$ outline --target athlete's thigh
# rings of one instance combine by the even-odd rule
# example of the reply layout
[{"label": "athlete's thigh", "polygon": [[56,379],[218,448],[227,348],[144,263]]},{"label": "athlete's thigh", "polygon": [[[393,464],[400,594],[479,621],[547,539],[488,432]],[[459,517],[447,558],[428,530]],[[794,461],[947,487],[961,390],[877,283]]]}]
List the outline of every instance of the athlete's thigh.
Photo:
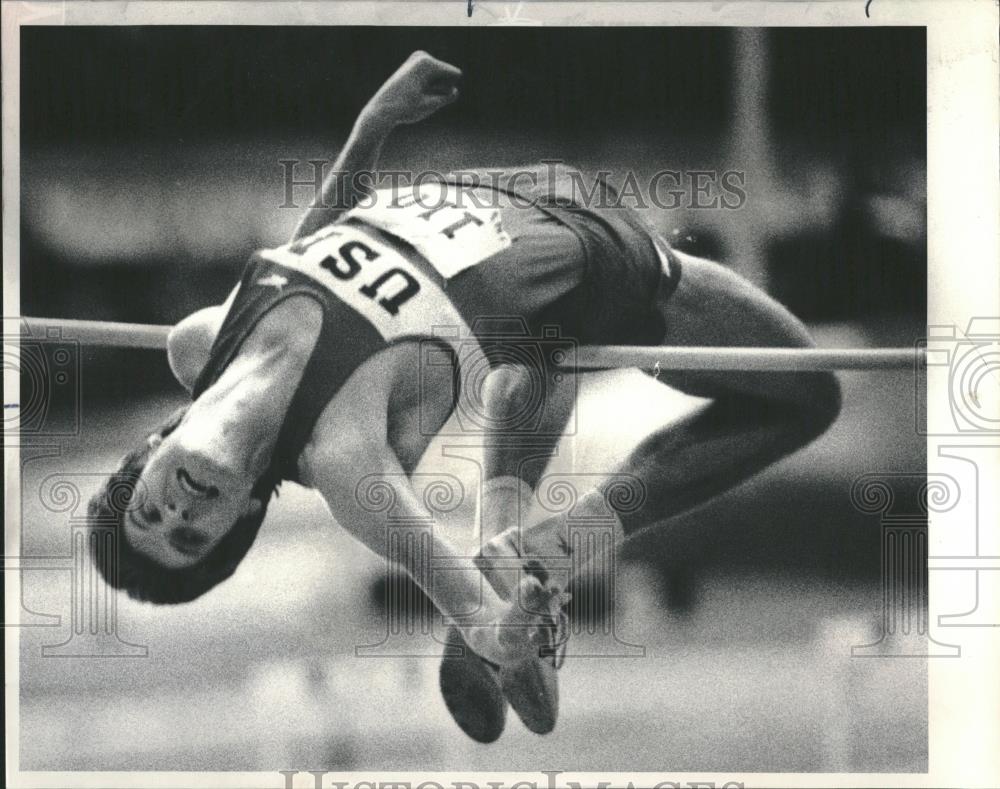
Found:
[{"label": "athlete's thigh", "polygon": [[[762,291],[723,265],[681,253],[670,251],[681,264],[681,274],[672,290],[662,289],[656,305],[665,323],[664,344],[677,345],[752,345],[760,342],[759,335],[762,329],[760,314],[774,310],[778,305]],[[776,329],[772,333],[776,339],[785,337],[785,332]]]},{"label": "athlete's thigh", "polygon": [[[679,346],[763,346],[808,347],[812,342],[804,326],[785,308],[747,280],[722,265],[671,251],[680,262],[680,277],[670,290],[661,288],[656,307],[663,321],[664,329],[661,344]],[[807,380],[803,375],[795,373],[784,374],[705,370],[701,371],[664,371],[659,380],[690,394],[712,397],[735,388],[750,393],[758,390],[772,393],[779,382],[786,382],[790,392]]]}]

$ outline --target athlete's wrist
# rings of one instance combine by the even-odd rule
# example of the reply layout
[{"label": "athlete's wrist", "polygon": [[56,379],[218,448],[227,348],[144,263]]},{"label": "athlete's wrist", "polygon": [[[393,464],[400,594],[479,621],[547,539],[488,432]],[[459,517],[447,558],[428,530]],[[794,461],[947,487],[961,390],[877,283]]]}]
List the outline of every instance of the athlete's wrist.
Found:
[{"label": "athlete's wrist", "polygon": [[374,139],[387,137],[390,133],[402,123],[397,113],[384,103],[372,100],[368,103],[359,114],[354,126],[353,135],[356,138]]}]

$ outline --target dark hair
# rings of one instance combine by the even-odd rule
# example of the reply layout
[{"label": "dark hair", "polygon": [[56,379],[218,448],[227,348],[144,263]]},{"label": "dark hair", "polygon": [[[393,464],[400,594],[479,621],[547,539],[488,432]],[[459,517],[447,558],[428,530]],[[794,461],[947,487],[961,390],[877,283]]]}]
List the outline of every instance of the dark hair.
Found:
[{"label": "dark hair", "polygon": [[[251,494],[263,502],[259,512],[239,519],[213,550],[195,565],[182,568],[165,567],[135,550],[126,538],[123,523],[129,509],[142,505],[142,495],[136,491],[138,480],[153,449],[147,441],[124,457],[119,468],[90,500],[88,507],[88,522],[93,530],[114,528],[111,556],[103,557],[92,551],[91,557],[99,573],[112,587],[125,590],[131,598],[158,604],[177,604],[196,599],[233,574],[253,543],[264,519],[269,501],[277,486],[278,480],[270,471],[257,482]],[[173,414],[155,433],[164,438],[178,426],[187,410],[186,405]]]}]

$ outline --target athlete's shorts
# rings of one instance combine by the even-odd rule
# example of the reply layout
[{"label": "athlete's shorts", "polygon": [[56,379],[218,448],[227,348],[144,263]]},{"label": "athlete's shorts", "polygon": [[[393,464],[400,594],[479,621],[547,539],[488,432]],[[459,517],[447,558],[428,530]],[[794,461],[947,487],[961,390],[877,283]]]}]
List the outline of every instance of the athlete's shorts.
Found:
[{"label": "athlete's shorts", "polygon": [[448,294],[468,317],[505,315],[523,317],[533,332],[556,325],[562,334],[584,344],[659,344],[664,334],[663,320],[657,308],[657,299],[670,294],[679,282],[680,267],[667,245],[632,207],[621,205],[614,188],[568,168],[544,165],[532,168],[463,170],[449,175],[448,180],[468,187],[462,196],[482,202],[493,199],[499,205],[501,225],[512,241],[510,246],[449,282]]}]

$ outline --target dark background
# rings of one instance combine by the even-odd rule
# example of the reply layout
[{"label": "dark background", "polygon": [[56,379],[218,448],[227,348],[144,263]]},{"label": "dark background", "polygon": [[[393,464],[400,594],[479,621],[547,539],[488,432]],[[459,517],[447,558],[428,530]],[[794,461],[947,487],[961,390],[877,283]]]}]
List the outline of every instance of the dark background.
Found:
[{"label": "dark background", "polygon": [[[730,139],[735,111],[736,40],[729,29],[561,29],[554,47],[551,31],[534,28],[107,28],[24,29],[21,125],[24,152],[23,196],[28,206],[43,199],[59,167],[73,173],[76,158],[89,160],[91,178],[105,178],[123,191],[132,185],[115,172],[168,186],[195,168],[209,146],[218,165],[232,169],[215,200],[238,199],[225,188],[250,189],[263,168],[273,187],[282,187],[282,172],[276,160],[257,162],[249,174],[242,158],[265,140],[277,141],[286,158],[303,158],[292,141],[309,139],[331,158],[366,100],[409,53],[419,47],[464,69],[461,100],[417,128],[400,133],[386,160],[416,166],[521,163],[549,157],[619,169],[695,168],[729,148],[734,168],[741,170],[740,139]],[[766,120],[774,165],[787,180],[807,183],[806,170],[826,167],[837,171],[837,197],[821,226],[796,233],[794,215],[785,219],[791,230],[769,245],[766,260],[786,301],[805,318],[869,317],[888,312],[923,315],[926,263],[921,236],[889,236],[868,217],[865,201],[875,194],[919,198],[910,183],[923,173],[925,88],[922,28],[769,29],[765,34],[769,55]],[[173,289],[179,271],[177,247],[151,240],[139,257],[106,255],[91,267],[87,282],[65,287],[86,249],[52,249],[31,211],[25,211],[22,283],[24,301],[39,313],[174,322],[210,298],[222,299],[254,241],[275,243],[273,238],[236,238],[192,262],[203,284],[194,296],[160,297],[164,288]],[[664,228],[678,224],[697,237],[696,251],[721,253],[723,262],[739,254],[699,217],[658,216]],[[747,174],[751,202],[771,199],[755,190],[756,172]],[[80,285],[101,294],[84,308]],[[149,202],[132,210],[154,214],[162,206]],[[109,212],[103,219],[111,225],[131,219]],[[75,190],[72,201],[94,199],[86,190]]]}]

